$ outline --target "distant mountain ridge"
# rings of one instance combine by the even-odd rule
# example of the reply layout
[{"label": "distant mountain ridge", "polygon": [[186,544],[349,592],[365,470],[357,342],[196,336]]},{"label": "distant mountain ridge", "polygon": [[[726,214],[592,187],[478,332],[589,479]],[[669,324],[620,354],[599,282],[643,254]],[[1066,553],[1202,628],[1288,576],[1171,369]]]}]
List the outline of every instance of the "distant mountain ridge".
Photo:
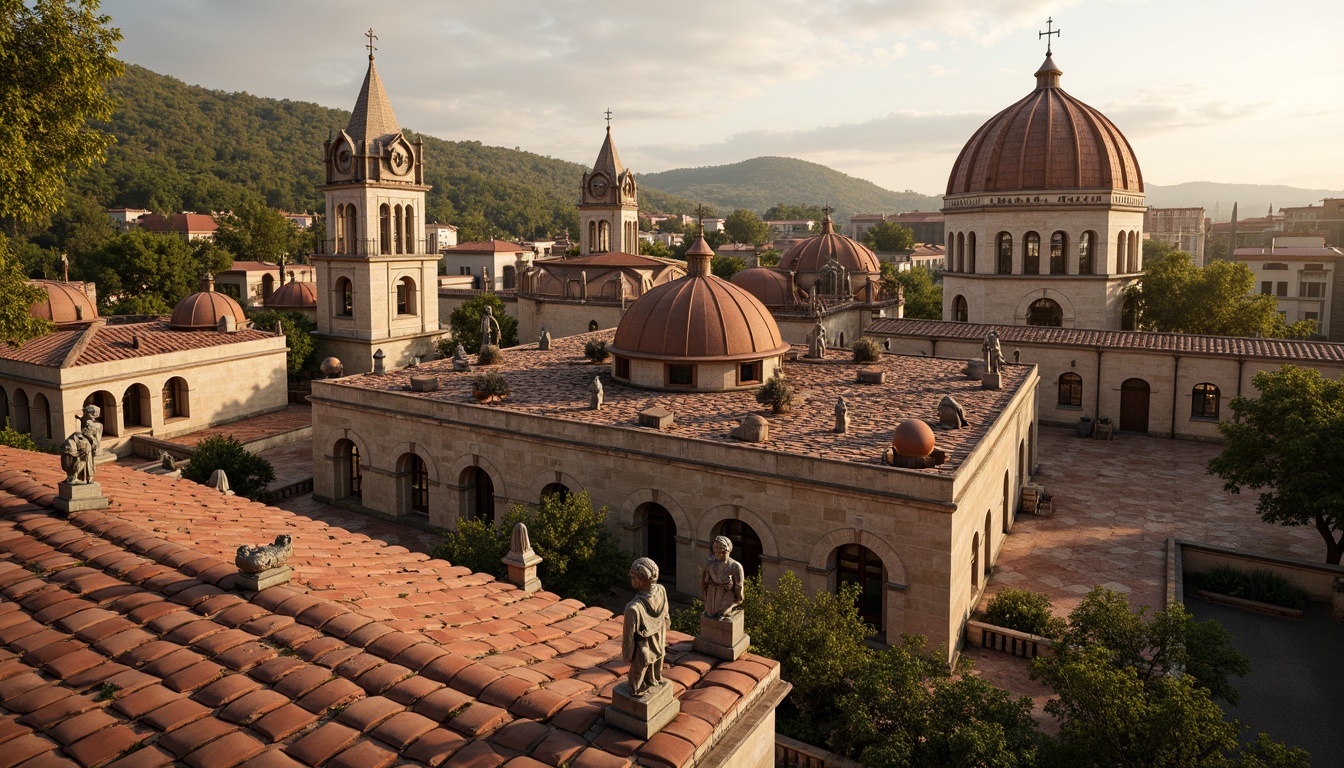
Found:
[{"label": "distant mountain ridge", "polygon": [[1233,203],[1237,203],[1240,217],[1264,216],[1271,206],[1276,214],[1280,208],[1304,206],[1318,202],[1327,197],[1344,197],[1344,191],[1299,188],[1283,185],[1267,185],[1206,182],[1199,181],[1168,185],[1145,184],[1148,205],[1161,208],[1176,207],[1205,207],[1207,215],[1217,221],[1229,221]]},{"label": "distant mountain ridge", "polygon": [[890,213],[912,210],[936,210],[942,206],[942,198],[909,191],[895,192],[820,164],[786,157],[765,156],[726,165],[676,169],[654,173],[636,174],[641,184],[711,205],[723,213],[740,208],[761,212],[778,203],[794,205],[830,205],[836,209],[838,218],[846,220],[855,213]]}]

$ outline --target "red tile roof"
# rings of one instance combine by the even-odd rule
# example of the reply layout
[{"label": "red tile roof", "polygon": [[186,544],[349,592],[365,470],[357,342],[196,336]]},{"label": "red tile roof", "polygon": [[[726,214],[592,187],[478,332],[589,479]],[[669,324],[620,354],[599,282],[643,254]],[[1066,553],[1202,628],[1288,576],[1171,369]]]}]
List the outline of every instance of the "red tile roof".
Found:
[{"label": "red tile roof", "polygon": [[218,225],[213,216],[204,214],[186,213],[177,213],[167,217],[156,214],[147,214],[138,220],[141,227],[150,231],[186,233],[212,233],[218,229]]},{"label": "red tile roof", "polygon": [[1321,259],[1330,260],[1344,257],[1344,252],[1335,247],[1285,246],[1279,247],[1238,247],[1233,254],[1234,259],[1271,259],[1282,258]]},{"label": "red tile roof", "polygon": [[475,241],[463,243],[441,250],[446,253],[459,252],[490,252],[494,253],[505,252],[513,253],[518,252],[529,252],[530,249],[517,243],[499,240]]},{"label": "red tile roof", "polygon": [[[151,322],[116,324],[107,324],[101,321],[84,328],[57,331],[29,341],[17,347],[0,346],[0,359],[49,366],[67,367],[151,356],[171,352],[195,350],[274,337],[274,332],[251,329],[229,333],[211,330],[180,331],[171,329],[166,321],[156,320]],[[73,360],[66,360],[80,343],[85,344]],[[133,345],[136,337],[141,341],[138,349]]]},{"label": "red tile roof", "polygon": [[582,257],[543,259],[534,263],[538,266],[598,266],[621,267],[650,267],[681,266],[683,262],[670,259],[663,259],[620,252],[609,252]]},{"label": "red tile roof", "polygon": [[1017,343],[1084,347],[1093,349],[1149,351],[1166,353],[1197,354],[1291,361],[1344,363],[1344,344],[1324,342],[1130,331],[1115,331],[1024,326],[998,326],[942,321],[886,318],[874,321],[865,331],[866,335],[912,336],[964,340],[982,340],[990,329],[997,329],[1004,344]]},{"label": "red tile roof", "polygon": [[[496,765],[526,753],[542,765],[632,765],[632,752],[660,765],[686,766],[719,727],[778,690],[778,664],[752,655],[727,664],[691,652],[689,636],[669,632],[668,675],[687,706],[666,730],[646,743],[602,725],[602,711],[625,665],[620,658],[621,619],[546,592],[528,594],[488,577],[304,517],[192,484],[108,465],[97,476],[111,507],[60,517],[49,509],[61,473],[53,457],[0,447],[0,709],[0,736],[11,764],[43,754],[51,765],[100,765],[134,752],[136,765],[251,766],[390,765]],[[251,594],[235,590],[234,550],[240,543],[259,543],[281,532],[293,536],[293,582]]]}]

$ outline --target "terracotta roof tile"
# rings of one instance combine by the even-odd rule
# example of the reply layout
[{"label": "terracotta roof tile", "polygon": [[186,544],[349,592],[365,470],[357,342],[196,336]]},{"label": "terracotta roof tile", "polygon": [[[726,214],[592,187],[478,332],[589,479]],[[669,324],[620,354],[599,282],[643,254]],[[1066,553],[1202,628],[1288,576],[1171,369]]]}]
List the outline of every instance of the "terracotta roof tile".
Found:
[{"label": "terracotta roof tile", "polygon": [[[96,323],[87,328],[87,343],[74,360],[67,362],[67,367],[138,358],[174,352],[191,351],[276,337],[274,332],[250,329],[227,332],[208,330],[179,331],[171,329],[165,321],[117,324]],[[0,359],[54,367],[62,366],[70,352],[86,333],[86,329],[56,330],[16,347],[0,345]],[[139,347],[134,346],[138,337]]]}]

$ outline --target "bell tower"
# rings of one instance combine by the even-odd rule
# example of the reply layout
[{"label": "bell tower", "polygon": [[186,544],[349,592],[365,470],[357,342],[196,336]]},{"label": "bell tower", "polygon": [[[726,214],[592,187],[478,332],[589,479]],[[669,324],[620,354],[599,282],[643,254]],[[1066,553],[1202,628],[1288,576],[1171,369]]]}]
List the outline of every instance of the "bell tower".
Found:
[{"label": "bell tower", "polygon": [[403,367],[416,357],[431,357],[434,341],[440,334],[437,300],[437,253],[426,253],[423,227],[426,193],[431,188],[423,182],[423,142],[408,140],[400,129],[374,63],[375,37],[370,29],[368,69],[347,127],[324,144],[325,170],[326,235],[320,253],[313,255],[317,280],[317,329],[314,335],[322,355],[338,356],[348,374],[373,370],[375,351],[382,350],[387,368]]},{"label": "bell tower", "polygon": [[580,209],[580,255],[585,256],[609,252],[621,252],[638,254],[638,216],[637,185],[633,174],[622,166],[611,136],[611,113],[609,109],[606,113],[607,125],[606,136],[592,171],[583,175]]}]

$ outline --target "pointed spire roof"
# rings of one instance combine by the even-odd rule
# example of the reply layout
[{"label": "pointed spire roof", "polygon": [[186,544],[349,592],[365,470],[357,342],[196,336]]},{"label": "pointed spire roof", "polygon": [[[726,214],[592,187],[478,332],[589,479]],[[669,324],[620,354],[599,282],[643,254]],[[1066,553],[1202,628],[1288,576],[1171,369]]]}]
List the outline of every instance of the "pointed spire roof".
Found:
[{"label": "pointed spire roof", "polygon": [[605,139],[593,168],[594,173],[600,172],[604,174],[614,183],[624,170],[613,142],[610,125],[608,125]]},{"label": "pointed spire roof", "polygon": [[400,133],[400,128],[375,66],[373,56],[370,54],[368,70],[346,131],[356,142],[360,142]]},{"label": "pointed spire roof", "polygon": [[1062,72],[1054,62],[1051,52],[1047,52],[1046,58],[1035,74],[1037,81],[1037,89],[1059,86]]},{"label": "pointed spire roof", "polygon": [[703,223],[704,212],[702,207],[698,207],[697,239],[685,253],[688,269],[688,277],[706,277],[712,274],[712,263],[715,253],[704,238]]}]

